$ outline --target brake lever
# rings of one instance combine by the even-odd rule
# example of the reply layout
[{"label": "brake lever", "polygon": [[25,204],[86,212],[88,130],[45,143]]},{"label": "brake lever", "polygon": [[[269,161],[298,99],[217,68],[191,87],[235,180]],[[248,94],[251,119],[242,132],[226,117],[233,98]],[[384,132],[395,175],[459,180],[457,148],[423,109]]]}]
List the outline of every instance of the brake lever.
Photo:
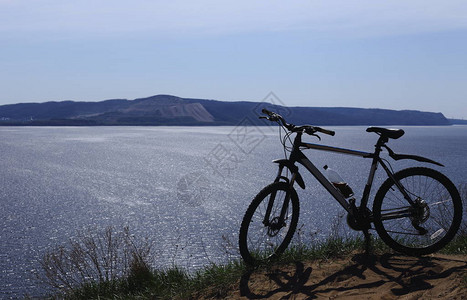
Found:
[{"label": "brake lever", "polygon": [[315,133],[317,132],[311,128],[306,128],[305,131],[305,133],[309,134],[308,135],[317,137],[319,140],[320,141],[321,141],[321,137]]},{"label": "brake lever", "polygon": [[309,135],[314,136],[318,138],[319,140],[320,141],[321,141],[321,137],[318,135],[314,133]]}]

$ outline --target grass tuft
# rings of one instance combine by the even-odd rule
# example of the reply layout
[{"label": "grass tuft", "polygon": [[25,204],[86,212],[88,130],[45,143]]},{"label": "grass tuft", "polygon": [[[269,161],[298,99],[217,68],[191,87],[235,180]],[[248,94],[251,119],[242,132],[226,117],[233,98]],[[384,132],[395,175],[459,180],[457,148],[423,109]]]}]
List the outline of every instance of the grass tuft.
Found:
[{"label": "grass tuft", "polygon": [[[66,290],[66,292],[56,296],[57,298],[74,299],[188,299],[201,297],[206,298],[224,298],[234,289],[242,275],[251,269],[238,259],[224,265],[212,264],[199,271],[192,273],[175,266],[165,270],[151,270],[142,265],[134,264],[127,277],[104,282],[88,282],[76,288]],[[333,238],[318,244],[309,246],[297,245],[289,247],[277,260],[261,267],[258,269],[267,269],[300,261],[321,260],[326,260],[345,257],[357,251],[363,251],[365,245],[362,238]],[[448,254],[466,254],[467,236],[461,236],[451,243],[441,252]],[[373,253],[386,253],[391,251],[380,239],[373,239]]]}]

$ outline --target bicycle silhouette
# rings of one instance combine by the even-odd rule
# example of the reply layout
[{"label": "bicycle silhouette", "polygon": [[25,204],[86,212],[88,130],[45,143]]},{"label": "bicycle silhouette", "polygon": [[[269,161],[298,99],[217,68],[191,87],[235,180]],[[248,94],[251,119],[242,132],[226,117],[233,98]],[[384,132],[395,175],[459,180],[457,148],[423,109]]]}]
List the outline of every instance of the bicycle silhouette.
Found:
[{"label": "bicycle silhouette", "polygon": [[[386,145],[390,139],[397,139],[405,135],[402,129],[390,129],[378,127],[370,127],[365,130],[379,135],[374,152],[366,152],[312,143],[302,142],[303,133],[318,137],[317,132],[333,136],[336,132],[315,126],[307,125],[298,126],[287,123],[283,117],[276,113],[263,109],[262,112],[268,116],[259,117],[277,123],[286,132],[281,141],[285,151],[290,153],[288,158],[276,160],[279,170],[274,182],[261,190],[252,201],[245,214],[240,228],[239,245],[241,256],[247,264],[253,265],[277,257],[287,248],[294,234],[299,219],[299,198],[294,187],[295,183],[304,190],[305,184],[296,164],[302,164],[347,212],[347,222],[351,229],[363,232],[369,247],[369,229],[375,229],[382,240],[393,249],[402,253],[415,256],[428,254],[439,250],[452,240],[461,224],[462,214],[462,202],[457,188],[446,176],[436,170],[424,167],[412,167],[393,173],[392,168],[379,157],[384,148],[394,160],[409,159],[442,166],[442,164],[421,156],[397,154]],[[303,153],[305,149],[327,151],[373,159],[359,207],[351,190],[346,183],[328,179]],[[367,207],[376,170],[379,165],[383,168],[388,177],[379,188],[374,199],[372,210]],[[296,134],[294,140],[290,139],[292,134]],[[287,140],[293,145],[288,147]]]}]

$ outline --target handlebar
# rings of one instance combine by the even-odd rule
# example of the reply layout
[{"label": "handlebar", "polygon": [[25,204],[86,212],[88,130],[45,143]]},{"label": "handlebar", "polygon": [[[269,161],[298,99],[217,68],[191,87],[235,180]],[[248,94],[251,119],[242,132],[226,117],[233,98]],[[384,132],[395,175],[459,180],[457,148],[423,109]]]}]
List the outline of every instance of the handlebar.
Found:
[{"label": "handlebar", "polygon": [[307,125],[298,126],[291,124],[287,123],[284,118],[280,115],[276,113],[263,108],[261,112],[269,116],[267,117],[259,117],[261,118],[265,118],[273,122],[278,122],[290,131],[295,132],[305,132],[310,135],[312,135],[317,132],[333,136],[335,135],[335,131],[330,130],[315,126]]},{"label": "handlebar", "polygon": [[330,130],[319,127],[316,127],[315,125],[314,129],[318,132],[319,132],[329,135],[333,136],[335,135],[335,131]]}]

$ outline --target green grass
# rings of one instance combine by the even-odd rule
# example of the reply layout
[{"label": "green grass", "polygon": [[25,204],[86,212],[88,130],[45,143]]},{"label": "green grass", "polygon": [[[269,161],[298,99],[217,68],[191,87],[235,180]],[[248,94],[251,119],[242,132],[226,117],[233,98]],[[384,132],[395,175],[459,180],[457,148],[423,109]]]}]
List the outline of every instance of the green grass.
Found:
[{"label": "green grass", "polygon": [[234,262],[224,266],[220,265],[212,265],[207,267],[201,271],[191,274],[181,269],[176,267],[165,270],[159,270],[144,274],[139,274],[138,279],[134,278],[121,279],[110,282],[103,282],[98,284],[88,283],[76,289],[52,296],[52,298],[59,299],[185,299],[194,297],[202,293],[207,296],[217,297],[221,297],[226,294],[242,275],[246,269],[244,265],[238,262]]},{"label": "green grass", "polygon": [[[197,272],[190,273],[183,269],[174,267],[163,270],[150,270],[144,267],[134,267],[126,278],[96,283],[86,283],[77,288],[51,297],[58,299],[185,299],[196,298],[201,295],[207,297],[222,298],[235,288],[242,275],[251,269],[239,260],[223,265],[212,264]],[[365,248],[364,240],[360,238],[347,238],[337,237],[312,245],[292,245],[278,258],[274,261],[258,267],[258,270],[285,265],[299,261],[325,260],[344,257],[348,256],[356,251],[363,252]],[[467,254],[467,235],[457,237],[440,252],[446,254]],[[372,239],[372,253],[379,254],[393,252],[380,239]]]},{"label": "green grass", "polygon": [[[99,284],[88,283],[78,288],[57,296],[54,298],[77,299],[184,299],[195,298],[201,295],[208,297],[222,298],[237,285],[242,275],[250,269],[242,262],[237,260],[224,265],[210,265],[195,273],[190,273],[183,269],[175,267],[164,270],[151,271],[143,268],[132,272],[128,278],[120,279],[109,282],[103,282]],[[331,238],[324,242],[309,246],[301,246],[297,245],[289,247],[286,252],[273,262],[257,268],[264,269],[285,265],[298,261],[323,260],[334,258],[345,257],[356,251],[363,252],[364,248],[364,242],[362,238],[347,239],[343,238]],[[456,239],[447,246],[442,252],[448,254],[466,254],[467,246],[467,235]],[[392,251],[378,239],[373,239],[372,246],[373,253],[386,253]]]},{"label": "green grass", "polygon": [[441,252],[439,253],[455,255],[453,254],[463,255],[467,255],[467,235],[460,235],[455,238],[447,245],[444,248],[439,251]]}]

